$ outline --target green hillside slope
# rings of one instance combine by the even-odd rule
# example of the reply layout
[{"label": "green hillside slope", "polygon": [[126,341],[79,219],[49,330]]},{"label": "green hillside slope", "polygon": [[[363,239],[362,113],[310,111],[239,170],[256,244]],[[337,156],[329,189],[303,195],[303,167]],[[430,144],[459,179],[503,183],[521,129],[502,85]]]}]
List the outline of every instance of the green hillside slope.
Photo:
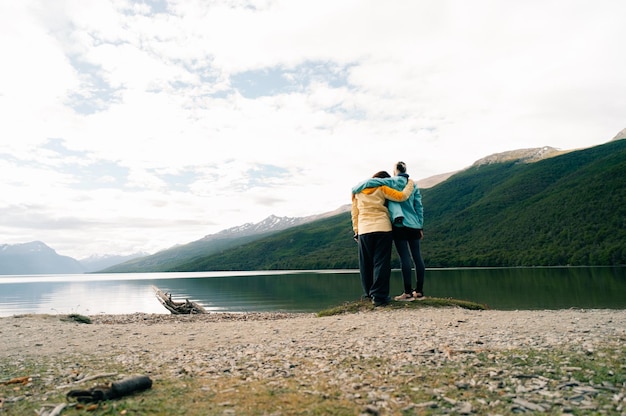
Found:
[{"label": "green hillside slope", "polygon": [[249,235],[241,237],[215,238],[208,240],[202,239],[183,245],[173,247],[159,252],[149,256],[138,258],[107,268],[98,273],[117,273],[162,272],[175,270],[179,264],[188,262],[200,257],[201,258],[233,247],[237,247],[256,239],[263,238],[263,234]]},{"label": "green hillside slope", "polygon": [[530,164],[498,164],[471,168],[461,173],[424,195],[424,203],[428,211],[428,239],[423,242],[429,266],[526,266],[549,265],[613,265],[626,264],[626,139]]},{"label": "green hillside slope", "polygon": [[358,260],[355,256],[356,244],[352,238],[352,231],[350,213],[344,213],[331,217],[288,229],[270,236],[233,249],[225,250],[219,253],[178,265],[173,271],[237,270],[290,270],[358,268]]},{"label": "green hillside slope", "polygon": [[[425,210],[425,237],[422,247],[427,267],[501,266],[604,265],[626,264],[626,139],[588,149],[569,153],[530,164],[510,162],[476,166],[458,173],[439,185],[422,191]],[[167,271],[316,269],[358,268],[357,246],[352,239],[350,215],[345,213],[289,229],[249,243],[168,265]],[[394,267],[400,266],[394,253]]]}]

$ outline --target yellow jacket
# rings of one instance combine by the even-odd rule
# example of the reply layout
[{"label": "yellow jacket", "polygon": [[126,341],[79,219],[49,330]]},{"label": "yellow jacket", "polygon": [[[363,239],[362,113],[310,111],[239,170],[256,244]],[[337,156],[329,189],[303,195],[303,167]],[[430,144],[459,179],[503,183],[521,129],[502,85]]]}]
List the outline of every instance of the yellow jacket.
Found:
[{"label": "yellow jacket", "polygon": [[364,189],[361,193],[352,194],[352,222],[354,233],[360,235],[375,232],[388,232],[392,231],[392,227],[388,210],[384,203],[386,199],[399,202],[407,200],[410,196],[414,188],[414,184],[412,180],[408,180],[406,185],[403,191],[398,191],[392,188],[385,186]]}]

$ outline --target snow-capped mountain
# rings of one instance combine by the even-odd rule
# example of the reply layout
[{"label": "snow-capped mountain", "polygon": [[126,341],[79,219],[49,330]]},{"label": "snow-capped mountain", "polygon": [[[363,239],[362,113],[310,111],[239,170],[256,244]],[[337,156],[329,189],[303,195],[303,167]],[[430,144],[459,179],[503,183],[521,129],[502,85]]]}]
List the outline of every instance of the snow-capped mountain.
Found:
[{"label": "snow-capped mountain", "polygon": [[569,152],[546,146],[539,148],[520,149],[493,154],[478,160],[472,166],[477,166],[514,161],[521,163],[531,163],[548,158],[554,157]]},{"label": "snow-capped mountain", "polygon": [[319,219],[328,216],[336,214],[340,212],[333,211],[333,212],[324,214],[305,217],[282,217],[271,215],[265,219],[257,223],[246,223],[242,225],[229,228],[221,231],[215,234],[205,236],[203,239],[212,239],[216,237],[224,237],[235,236],[240,237],[265,233],[270,232],[283,230],[289,228]]}]

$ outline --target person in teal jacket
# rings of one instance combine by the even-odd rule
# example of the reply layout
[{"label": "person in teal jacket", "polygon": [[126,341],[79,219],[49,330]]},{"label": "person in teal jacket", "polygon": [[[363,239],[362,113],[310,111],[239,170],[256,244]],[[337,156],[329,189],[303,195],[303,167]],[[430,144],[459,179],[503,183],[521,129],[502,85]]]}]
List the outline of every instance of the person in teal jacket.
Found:
[{"label": "person in teal jacket", "polygon": [[[409,199],[403,202],[388,201],[388,208],[392,225],[394,244],[400,258],[404,289],[403,293],[393,299],[400,301],[411,301],[424,298],[424,291],[425,265],[421,253],[421,242],[423,235],[424,214],[420,190],[416,186]],[[359,193],[368,188],[385,185],[398,190],[403,189],[409,179],[404,162],[398,162],[395,167],[393,178],[371,178],[357,185],[352,190],[353,194]],[[412,289],[412,276],[413,262],[415,263],[416,279],[416,287]]]}]

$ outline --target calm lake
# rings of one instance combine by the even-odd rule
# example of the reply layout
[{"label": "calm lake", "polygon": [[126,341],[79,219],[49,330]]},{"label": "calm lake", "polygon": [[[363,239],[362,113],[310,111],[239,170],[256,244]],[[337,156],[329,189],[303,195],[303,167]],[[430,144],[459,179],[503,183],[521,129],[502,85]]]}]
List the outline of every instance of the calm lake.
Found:
[{"label": "calm lake", "polygon": [[[123,314],[137,312],[170,314],[154,296],[153,285],[171,294],[174,300],[194,300],[210,311],[223,312],[280,311],[295,312],[314,312],[349,301],[358,300],[361,294],[358,270],[333,270],[327,271],[161,273],[0,276],[0,316],[31,313],[61,314],[78,313],[87,315],[104,314]],[[508,268],[486,269],[429,269],[426,276],[425,291],[427,296],[456,298],[486,304],[490,309],[515,310],[582,308],[626,309],[626,267],[581,267],[577,268]],[[401,275],[398,270],[393,270],[391,295],[402,293]]]}]

